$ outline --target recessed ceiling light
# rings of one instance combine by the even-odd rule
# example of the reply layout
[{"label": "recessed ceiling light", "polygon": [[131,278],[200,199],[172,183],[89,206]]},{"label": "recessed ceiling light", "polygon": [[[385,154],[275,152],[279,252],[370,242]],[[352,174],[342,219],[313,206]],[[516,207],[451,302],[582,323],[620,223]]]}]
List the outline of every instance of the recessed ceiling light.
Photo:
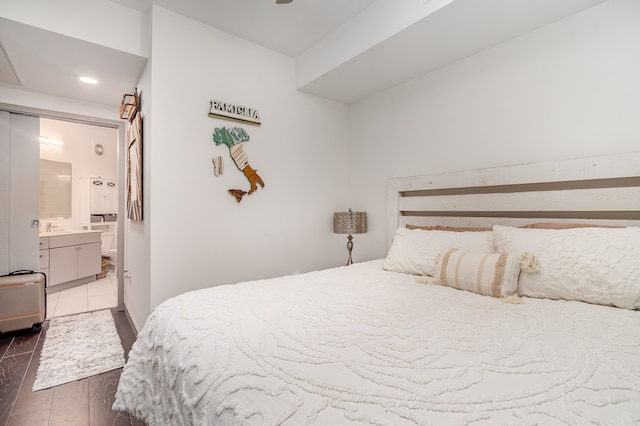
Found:
[{"label": "recessed ceiling light", "polygon": [[95,79],[90,77],[84,76],[78,76],[79,80],[87,84],[96,84],[99,82]]}]

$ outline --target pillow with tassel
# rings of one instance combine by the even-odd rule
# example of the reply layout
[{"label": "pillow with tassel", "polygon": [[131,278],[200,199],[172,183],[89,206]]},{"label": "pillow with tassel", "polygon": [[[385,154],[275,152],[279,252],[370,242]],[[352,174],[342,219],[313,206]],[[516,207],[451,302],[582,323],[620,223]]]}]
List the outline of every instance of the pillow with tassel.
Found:
[{"label": "pillow with tassel", "polygon": [[518,292],[518,279],[521,272],[536,272],[538,267],[535,257],[529,253],[522,254],[510,253],[488,254],[470,252],[454,248],[449,248],[442,251],[439,257],[435,278],[435,284],[451,287],[497,298],[517,298]]}]

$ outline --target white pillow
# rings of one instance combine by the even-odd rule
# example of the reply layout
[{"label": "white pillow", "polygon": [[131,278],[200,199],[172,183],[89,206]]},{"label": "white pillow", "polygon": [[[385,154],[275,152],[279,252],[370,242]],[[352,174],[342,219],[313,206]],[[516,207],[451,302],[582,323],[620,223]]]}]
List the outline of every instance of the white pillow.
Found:
[{"label": "white pillow", "polygon": [[520,274],[518,291],[521,296],[544,298],[574,300],[597,304],[610,305],[630,309],[640,309],[640,228],[635,227],[615,229],[605,228],[581,228],[558,230],[536,229],[527,229],[499,226],[494,226],[494,241],[498,252],[532,252],[539,262],[540,273]]},{"label": "white pillow", "polygon": [[436,270],[437,258],[442,250],[448,248],[458,248],[477,253],[495,253],[495,248],[493,244],[491,231],[472,232],[430,231],[419,229],[407,229],[403,227],[399,227],[396,232],[392,244],[385,261],[383,268],[387,270],[412,274],[433,276]]},{"label": "white pillow", "polygon": [[469,252],[453,248],[443,250],[440,254],[435,276],[436,284],[447,286],[488,296],[499,298],[509,297],[517,294],[518,286],[518,279],[521,269],[522,255],[509,253],[502,253],[490,254]]}]

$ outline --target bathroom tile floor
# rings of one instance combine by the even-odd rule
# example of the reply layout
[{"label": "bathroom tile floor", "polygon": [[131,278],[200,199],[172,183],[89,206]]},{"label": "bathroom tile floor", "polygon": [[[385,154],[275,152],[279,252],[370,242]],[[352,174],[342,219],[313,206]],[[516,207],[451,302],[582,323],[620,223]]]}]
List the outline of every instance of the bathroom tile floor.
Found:
[{"label": "bathroom tile floor", "polygon": [[117,278],[115,274],[108,274],[105,278],[79,286],[73,288],[47,294],[47,318],[57,317],[72,314],[116,307],[117,305]]}]

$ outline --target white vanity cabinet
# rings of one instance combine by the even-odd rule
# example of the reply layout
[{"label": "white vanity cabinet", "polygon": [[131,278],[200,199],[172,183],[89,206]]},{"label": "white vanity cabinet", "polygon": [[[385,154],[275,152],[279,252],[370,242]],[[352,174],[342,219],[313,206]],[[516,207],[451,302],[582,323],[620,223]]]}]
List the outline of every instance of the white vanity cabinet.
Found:
[{"label": "white vanity cabinet", "polygon": [[[39,271],[45,273],[48,282],[49,278],[49,237],[40,237],[39,248]],[[47,281],[47,285],[49,284]]]},{"label": "white vanity cabinet", "polygon": [[84,232],[59,235],[54,235],[49,237],[49,249],[48,251],[49,265],[48,286],[54,286],[60,284],[85,278],[91,280],[95,279],[95,275],[101,271],[101,236],[100,232]]}]

